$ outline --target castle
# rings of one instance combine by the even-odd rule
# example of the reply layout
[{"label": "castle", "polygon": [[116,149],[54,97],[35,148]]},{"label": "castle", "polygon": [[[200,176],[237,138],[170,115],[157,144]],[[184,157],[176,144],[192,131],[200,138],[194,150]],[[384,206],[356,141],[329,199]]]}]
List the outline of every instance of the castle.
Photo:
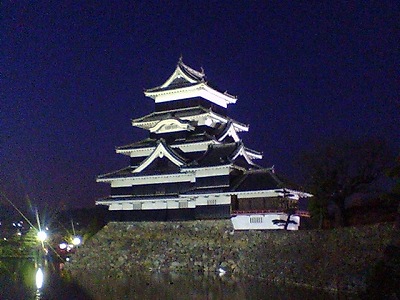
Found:
[{"label": "castle", "polygon": [[[97,181],[111,184],[111,196],[96,201],[96,205],[108,205],[109,219],[116,221],[160,221],[231,218],[236,229],[258,229],[279,228],[278,220],[288,220],[288,209],[295,208],[298,198],[311,196],[296,190],[281,180],[272,168],[263,168],[254,162],[262,158],[262,153],[245,147],[239,135],[249,130],[249,126],[230,118],[227,113],[227,106],[237,102],[237,97],[217,89],[209,82],[203,70],[197,71],[188,66],[180,59],[172,75],[161,85],[144,91],[145,96],[152,98],[155,103],[155,110],[149,114],[132,120],[132,125],[148,131],[150,135],[146,139],[116,148],[116,152],[130,157],[130,164],[126,168],[98,176]],[[292,220],[293,229],[297,229],[300,218],[294,209],[289,215]]]}]

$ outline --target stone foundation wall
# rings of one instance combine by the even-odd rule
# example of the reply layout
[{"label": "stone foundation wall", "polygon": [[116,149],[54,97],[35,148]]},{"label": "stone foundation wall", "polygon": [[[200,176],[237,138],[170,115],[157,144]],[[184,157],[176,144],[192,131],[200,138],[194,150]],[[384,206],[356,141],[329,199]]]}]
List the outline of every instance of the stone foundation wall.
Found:
[{"label": "stone foundation wall", "polygon": [[80,248],[67,266],[73,275],[82,272],[100,272],[117,276],[123,276],[140,271],[148,272],[159,271],[190,273],[195,272],[216,272],[220,267],[227,272],[226,276],[240,277],[245,276],[261,278],[273,281],[337,290],[356,291],[365,290],[365,283],[369,268],[382,258],[386,246],[392,241],[395,230],[392,224],[380,224],[355,228],[346,228],[335,230],[285,231],[281,230],[259,231],[234,231],[230,220],[209,220],[209,221],[117,223],[110,223],[106,226]]}]

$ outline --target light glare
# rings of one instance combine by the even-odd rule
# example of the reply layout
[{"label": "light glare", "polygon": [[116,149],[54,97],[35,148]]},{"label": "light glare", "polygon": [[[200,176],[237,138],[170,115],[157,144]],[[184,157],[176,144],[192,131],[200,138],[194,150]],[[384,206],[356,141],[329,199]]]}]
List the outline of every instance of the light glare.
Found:
[{"label": "light glare", "polygon": [[72,241],[72,244],[76,246],[80,245],[81,241],[82,240],[78,237],[74,237]]},{"label": "light glare", "polygon": [[45,231],[39,231],[37,235],[38,240],[42,242],[46,240],[47,239],[47,235]]}]

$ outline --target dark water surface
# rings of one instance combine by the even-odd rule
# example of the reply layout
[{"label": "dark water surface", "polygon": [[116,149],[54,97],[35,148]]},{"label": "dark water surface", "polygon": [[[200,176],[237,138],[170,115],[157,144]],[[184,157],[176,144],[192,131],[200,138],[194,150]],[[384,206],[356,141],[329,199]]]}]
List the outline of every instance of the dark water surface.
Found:
[{"label": "dark water surface", "polygon": [[358,298],[344,295],[334,295],[329,293],[290,286],[281,286],[255,280],[242,280],[216,276],[186,276],[170,274],[154,273],[135,275],[119,278],[115,278],[107,274],[83,274],[73,279],[67,274],[60,272],[59,263],[46,262],[43,266],[45,280],[42,288],[38,292],[35,281],[36,267],[34,260],[22,259],[0,259],[0,300],[29,299],[66,299],[87,300],[134,299],[241,299],[356,299]]}]

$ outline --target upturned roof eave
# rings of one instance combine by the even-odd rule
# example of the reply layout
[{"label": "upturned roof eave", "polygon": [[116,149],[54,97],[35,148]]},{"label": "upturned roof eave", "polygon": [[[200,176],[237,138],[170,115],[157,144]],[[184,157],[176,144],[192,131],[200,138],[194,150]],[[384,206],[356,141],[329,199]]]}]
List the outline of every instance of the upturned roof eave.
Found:
[{"label": "upturned roof eave", "polygon": [[200,90],[202,89],[209,93],[222,99],[228,103],[233,104],[237,102],[237,96],[231,95],[226,91],[222,92],[208,85],[205,81],[194,83],[187,86],[177,87],[171,87],[171,88],[159,86],[154,88],[144,90],[144,96],[154,99],[159,96],[172,93],[180,93],[195,90]]},{"label": "upturned roof eave", "polygon": [[[242,123],[227,116],[221,115],[215,112],[210,109],[207,109],[201,106],[195,106],[193,107],[189,107],[181,109],[176,109],[168,111],[167,113],[172,115],[178,112],[184,111],[188,111],[192,110],[201,109],[202,111],[201,115],[209,114],[210,116],[215,118],[219,120],[224,120],[227,122],[231,121],[233,125],[241,131],[249,131],[249,125]],[[153,112],[142,117],[134,119],[131,119],[131,123],[134,127],[142,124],[160,121],[159,119],[149,120],[145,120],[154,116],[166,114],[166,112]],[[180,118],[187,118],[193,116],[199,115],[199,113],[190,114],[183,116],[178,117]]]}]

